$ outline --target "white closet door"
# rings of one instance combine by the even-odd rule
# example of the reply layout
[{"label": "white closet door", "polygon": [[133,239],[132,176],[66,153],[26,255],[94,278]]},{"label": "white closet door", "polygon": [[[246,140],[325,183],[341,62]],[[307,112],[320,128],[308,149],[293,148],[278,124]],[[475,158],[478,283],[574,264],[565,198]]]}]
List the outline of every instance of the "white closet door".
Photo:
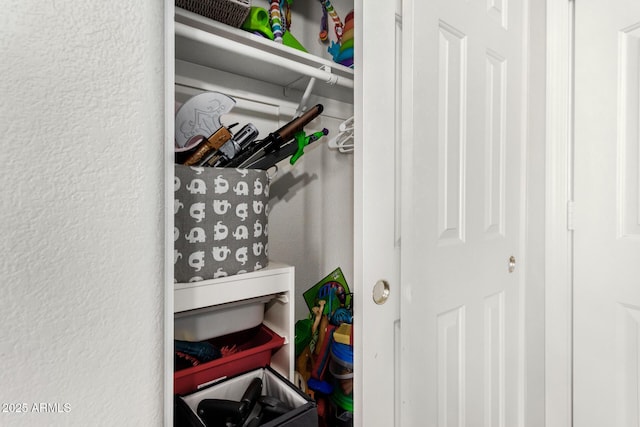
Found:
[{"label": "white closet door", "polygon": [[576,50],[575,69],[575,131],[574,334],[574,424],[581,427],[602,426],[631,427],[640,425],[640,212],[640,3],[636,0],[580,0],[575,3]]},{"label": "white closet door", "polygon": [[404,92],[402,282],[402,426],[519,426],[524,416],[524,288],[524,239],[526,116],[527,94],[526,89],[526,1],[512,0],[473,1],[458,0],[406,1],[412,7],[404,10],[403,88]]}]

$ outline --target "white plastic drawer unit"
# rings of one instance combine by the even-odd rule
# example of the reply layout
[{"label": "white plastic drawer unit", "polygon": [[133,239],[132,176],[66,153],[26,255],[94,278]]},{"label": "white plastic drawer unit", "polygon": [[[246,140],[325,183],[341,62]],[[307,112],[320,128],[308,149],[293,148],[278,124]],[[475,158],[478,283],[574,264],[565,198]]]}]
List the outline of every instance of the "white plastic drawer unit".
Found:
[{"label": "white plastic drawer unit", "polygon": [[189,341],[201,341],[252,328],[261,324],[264,319],[265,305],[273,299],[276,295],[270,295],[202,308],[183,312],[175,314],[174,331],[174,339]]},{"label": "white plastic drawer unit", "polygon": [[175,339],[194,341],[204,340],[253,327],[262,323],[285,339],[285,346],[272,356],[272,366],[285,377],[293,378],[293,345],[287,345],[293,342],[294,320],[294,267],[271,261],[268,266],[263,269],[248,273],[190,283],[174,283],[174,331]]}]

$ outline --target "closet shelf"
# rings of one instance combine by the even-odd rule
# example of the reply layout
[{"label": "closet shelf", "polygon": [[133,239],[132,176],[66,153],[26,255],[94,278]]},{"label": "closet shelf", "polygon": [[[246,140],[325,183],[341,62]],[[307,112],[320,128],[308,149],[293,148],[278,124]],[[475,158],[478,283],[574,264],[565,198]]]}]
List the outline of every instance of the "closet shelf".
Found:
[{"label": "closet shelf", "polygon": [[190,283],[174,283],[174,309],[175,313],[263,296],[284,293],[292,293],[293,287],[294,267],[282,263],[270,261],[268,266],[260,270],[242,274]]},{"label": "closet shelf", "polygon": [[176,59],[185,61],[281,86],[288,89],[304,91],[311,77],[317,79],[313,90],[314,94],[349,103],[353,102],[354,71],[351,69],[322,58],[279,44],[242,30],[218,22],[176,7],[175,18],[175,43]]}]

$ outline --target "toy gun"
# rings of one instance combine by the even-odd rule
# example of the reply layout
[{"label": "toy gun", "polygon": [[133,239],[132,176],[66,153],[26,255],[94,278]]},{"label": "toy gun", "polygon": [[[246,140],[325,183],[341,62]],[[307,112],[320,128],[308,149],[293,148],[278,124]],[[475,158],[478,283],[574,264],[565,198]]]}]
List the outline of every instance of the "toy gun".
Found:
[{"label": "toy gun", "polygon": [[193,153],[192,153],[184,160],[183,164],[187,166],[203,165],[208,155],[212,155],[214,153],[230,140],[232,136],[228,128],[221,126],[218,130],[198,145]]},{"label": "toy gun", "polygon": [[251,123],[249,123],[241,129],[229,140],[216,151],[212,153],[204,159],[201,165],[204,165],[216,167],[224,167],[241,152],[249,146],[255,139],[259,133],[256,127]]},{"label": "toy gun", "polygon": [[295,134],[295,142],[288,143],[278,150],[268,154],[245,166],[249,168],[267,170],[288,157],[291,156],[290,163],[292,166],[304,153],[304,147],[316,141],[329,133],[325,127],[322,131],[315,132],[307,136],[304,131],[300,131]]},{"label": "toy gun", "polygon": [[306,125],[322,113],[323,109],[323,104],[317,104],[299,117],[294,119],[263,139],[255,142],[249,146],[235,158],[230,161],[226,166],[229,167],[243,167],[254,162],[265,155],[277,151],[294,138],[296,133],[303,130]]}]

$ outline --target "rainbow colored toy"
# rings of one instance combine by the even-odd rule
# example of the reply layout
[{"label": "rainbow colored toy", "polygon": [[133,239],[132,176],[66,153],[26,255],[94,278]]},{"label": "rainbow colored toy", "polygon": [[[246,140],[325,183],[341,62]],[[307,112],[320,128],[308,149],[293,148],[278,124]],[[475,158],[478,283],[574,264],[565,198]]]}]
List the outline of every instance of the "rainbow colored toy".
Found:
[{"label": "rainbow colored toy", "polygon": [[332,56],[334,61],[335,62],[348,67],[353,68],[354,64],[353,62],[354,52],[353,48],[354,44],[354,12],[352,9],[345,18],[345,24],[343,28],[342,36],[338,43],[332,41],[328,51]]},{"label": "rainbow colored toy", "polygon": [[338,41],[342,40],[343,32],[343,25],[337,13],[331,4],[330,0],[320,0],[324,9],[332,19],[334,23],[334,30]]},{"label": "rainbow colored toy", "polygon": [[272,0],[270,3],[270,9],[271,27],[274,37],[274,41],[278,43],[282,43],[282,36],[283,34],[281,22],[281,18],[280,5],[279,0]]}]

